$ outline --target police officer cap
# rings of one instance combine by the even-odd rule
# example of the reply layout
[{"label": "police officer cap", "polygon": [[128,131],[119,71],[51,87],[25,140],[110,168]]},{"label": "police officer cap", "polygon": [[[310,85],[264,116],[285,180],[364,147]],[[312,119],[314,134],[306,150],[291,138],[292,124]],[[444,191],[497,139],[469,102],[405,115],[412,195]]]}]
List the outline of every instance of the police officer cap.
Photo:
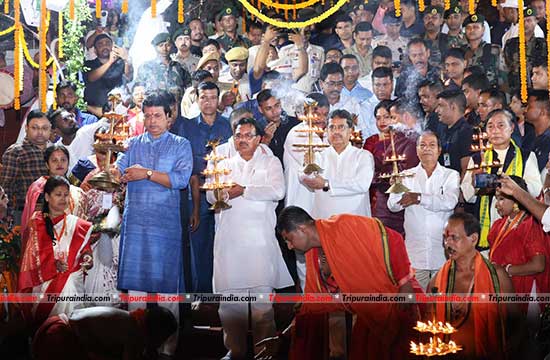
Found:
[{"label": "police officer cap", "polygon": [[175,41],[179,36],[191,36],[191,31],[189,27],[184,27],[182,28],[178,28],[174,33],[172,37],[172,39],[175,43]]},{"label": "police officer cap", "polygon": [[447,19],[450,15],[455,14],[462,14],[462,10],[460,6],[457,5],[453,6],[445,11],[444,18]]},{"label": "police officer cap", "polygon": [[484,16],[479,14],[472,14],[474,15],[470,15],[464,20],[463,25],[464,27],[468,25],[469,24],[475,23],[479,23],[483,24],[485,20]]},{"label": "police officer cap", "polygon": [[166,42],[170,42],[170,34],[166,32],[164,32],[156,35],[151,42],[152,45],[156,46],[162,43]]},{"label": "police officer cap", "polygon": [[232,16],[236,17],[237,12],[236,11],[235,9],[229,6],[226,6],[219,12],[217,17],[219,22],[223,16]]},{"label": "police officer cap", "polygon": [[394,12],[389,13],[391,14],[386,14],[383,19],[383,24],[401,24],[402,20],[401,17],[397,17],[394,13]]},{"label": "police officer cap", "polygon": [[427,7],[423,14],[425,15],[430,14],[434,15],[437,14],[443,16],[444,12],[444,10],[442,7],[438,6],[431,6]]},{"label": "police officer cap", "polygon": [[225,57],[228,62],[235,61],[240,61],[247,60],[249,55],[247,49],[243,47],[235,47],[226,52]]},{"label": "police officer cap", "polygon": [[524,17],[535,16],[537,15],[536,9],[532,7],[528,7],[524,9]]}]

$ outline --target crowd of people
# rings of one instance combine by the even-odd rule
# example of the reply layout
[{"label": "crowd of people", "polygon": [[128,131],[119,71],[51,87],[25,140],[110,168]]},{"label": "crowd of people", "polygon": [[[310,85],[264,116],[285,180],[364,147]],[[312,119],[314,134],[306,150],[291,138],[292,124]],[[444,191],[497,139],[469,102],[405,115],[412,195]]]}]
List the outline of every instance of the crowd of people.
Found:
[{"label": "crowd of people", "polygon": [[[300,359],[406,359],[416,320],[448,321],[459,331],[451,338],[463,347],[456,359],[544,358],[550,351],[550,308],[547,300],[537,301],[537,294],[550,294],[550,196],[550,109],[545,0],[530,0],[522,10],[516,0],[500,0],[496,7],[472,1],[429,1],[421,13],[415,1],[401,0],[401,16],[396,16],[393,1],[354,2],[320,23],[289,31],[250,18],[239,27],[240,10],[227,5],[214,16],[212,36],[206,34],[209,18],[187,18],[185,24],[170,21],[176,2],[159,2],[161,23],[145,10],[133,40],[117,10],[109,10],[107,26],[92,27],[83,41],[87,58],[81,74],[86,108],[77,106],[79,96],[77,84],[60,80],[52,96],[57,104],[44,113],[32,108],[25,115],[18,140],[2,154],[0,212],[2,224],[21,227],[21,248],[8,292],[63,295],[164,295],[188,293],[267,294],[277,291],[315,293],[412,293],[532,295],[529,301],[485,303],[389,304],[302,304],[291,324],[276,324],[272,303],[220,303],[218,311],[228,352],[222,359],[245,359],[253,350],[260,359],[278,356]],[[39,303],[17,306],[18,320],[32,338],[34,359],[174,357],[183,318],[181,303],[49,301],[45,296]],[[106,113],[120,113],[129,132],[124,151],[112,155],[99,145],[113,127]],[[526,100],[520,90],[519,12],[523,12],[528,93]],[[105,172],[121,184],[113,192],[95,187],[93,177]],[[222,168],[218,180],[229,185],[219,193],[205,189],[213,180],[207,175]],[[320,11],[305,7],[296,13],[299,21],[313,17]],[[309,130],[316,150],[309,159],[300,145],[307,143]],[[210,156],[213,141],[222,160],[216,165]],[[284,20],[284,14],[268,11],[270,18]],[[250,349],[249,319],[252,325],[254,350]],[[123,100],[117,104],[108,100],[114,93]]]}]

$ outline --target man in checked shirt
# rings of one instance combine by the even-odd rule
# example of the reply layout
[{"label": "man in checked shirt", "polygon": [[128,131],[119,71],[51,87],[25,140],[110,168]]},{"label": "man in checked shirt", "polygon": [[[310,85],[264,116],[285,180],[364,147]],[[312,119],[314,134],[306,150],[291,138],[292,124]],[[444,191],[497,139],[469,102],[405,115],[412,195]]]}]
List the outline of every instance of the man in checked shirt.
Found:
[{"label": "man in checked shirt", "polygon": [[20,223],[21,215],[25,202],[25,198],[28,187],[38,178],[48,173],[43,153],[50,137],[51,127],[50,122],[45,114],[37,110],[32,110],[27,117],[26,133],[26,137],[22,143],[18,144],[12,144],[4,153],[2,157],[2,167],[0,170],[0,186],[4,189],[9,201],[9,206],[11,207],[16,224]]}]

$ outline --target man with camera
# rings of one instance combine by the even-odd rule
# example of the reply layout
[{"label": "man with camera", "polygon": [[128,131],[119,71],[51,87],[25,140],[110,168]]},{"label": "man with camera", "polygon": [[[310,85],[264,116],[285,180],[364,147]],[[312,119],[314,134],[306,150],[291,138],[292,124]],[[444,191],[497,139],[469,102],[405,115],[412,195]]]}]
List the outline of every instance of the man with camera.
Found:
[{"label": "man with camera", "polygon": [[514,125],[511,112],[504,110],[495,110],[488,115],[486,130],[489,142],[493,149],[485,152],[482,159],[478,153],[470,158],[468,165],[469,169],[481,163],[492,164],[498,161],[503,167],[494,167],[487,170],[483,169],[471,171],[466,171],[461,186],[465,201],[476,204],[476,215],[479,214],[481,229],[479,241],[477,245],[479,250],[486,250],[489,246],[487,236],[492,223],[500,218],[495,206],[496,202],[494,198],[495,190],[500,184],[500,174],[515,175],[523,178],[526,182],[531,195],[538,196],[542,188],[542,184],[535,154],[531,152],[527,152],[520,148],[512,139]]},{"label": "man with camera", "polygon": [[131,81],[133,77],[133,68],[129,60],[127,49],[114,45],[111,36],[107,33],[101,33],[94,38],[93,46],[98,58],[84,62],[84,66],[90,69],[84,74],[85,86],[84,98],[90,107],[95,107],[102,108],[108,101],[108,93],[113,89],[121,85],[125,82]]}]

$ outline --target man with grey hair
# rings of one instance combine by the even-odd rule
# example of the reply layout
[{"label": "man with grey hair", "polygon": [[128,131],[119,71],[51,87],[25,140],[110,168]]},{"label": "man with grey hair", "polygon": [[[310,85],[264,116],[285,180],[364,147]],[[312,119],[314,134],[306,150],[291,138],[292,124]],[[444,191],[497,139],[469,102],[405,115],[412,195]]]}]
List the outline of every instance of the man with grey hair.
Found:
[{"label": "man with grey hair", "polygon": [[387,204],[389,210],[395,212],[405,210],[404,215],[405,242],[412,266],[415,270],[416,277],[423,289],[427,288],[428,283],[445,261],[444,249],[441,244],[441,236],[448,218],[452,213],[458,201],[460,192],[459,175],[457,171],[444,167],[437,162],[442,150],[437,134],[427,131],[418,136],[416,150],[420,163],[415,167],[408,170],[413,176],[404,178],[402,183],[411,191],[398,194],[394,193],[390,194]]}]

